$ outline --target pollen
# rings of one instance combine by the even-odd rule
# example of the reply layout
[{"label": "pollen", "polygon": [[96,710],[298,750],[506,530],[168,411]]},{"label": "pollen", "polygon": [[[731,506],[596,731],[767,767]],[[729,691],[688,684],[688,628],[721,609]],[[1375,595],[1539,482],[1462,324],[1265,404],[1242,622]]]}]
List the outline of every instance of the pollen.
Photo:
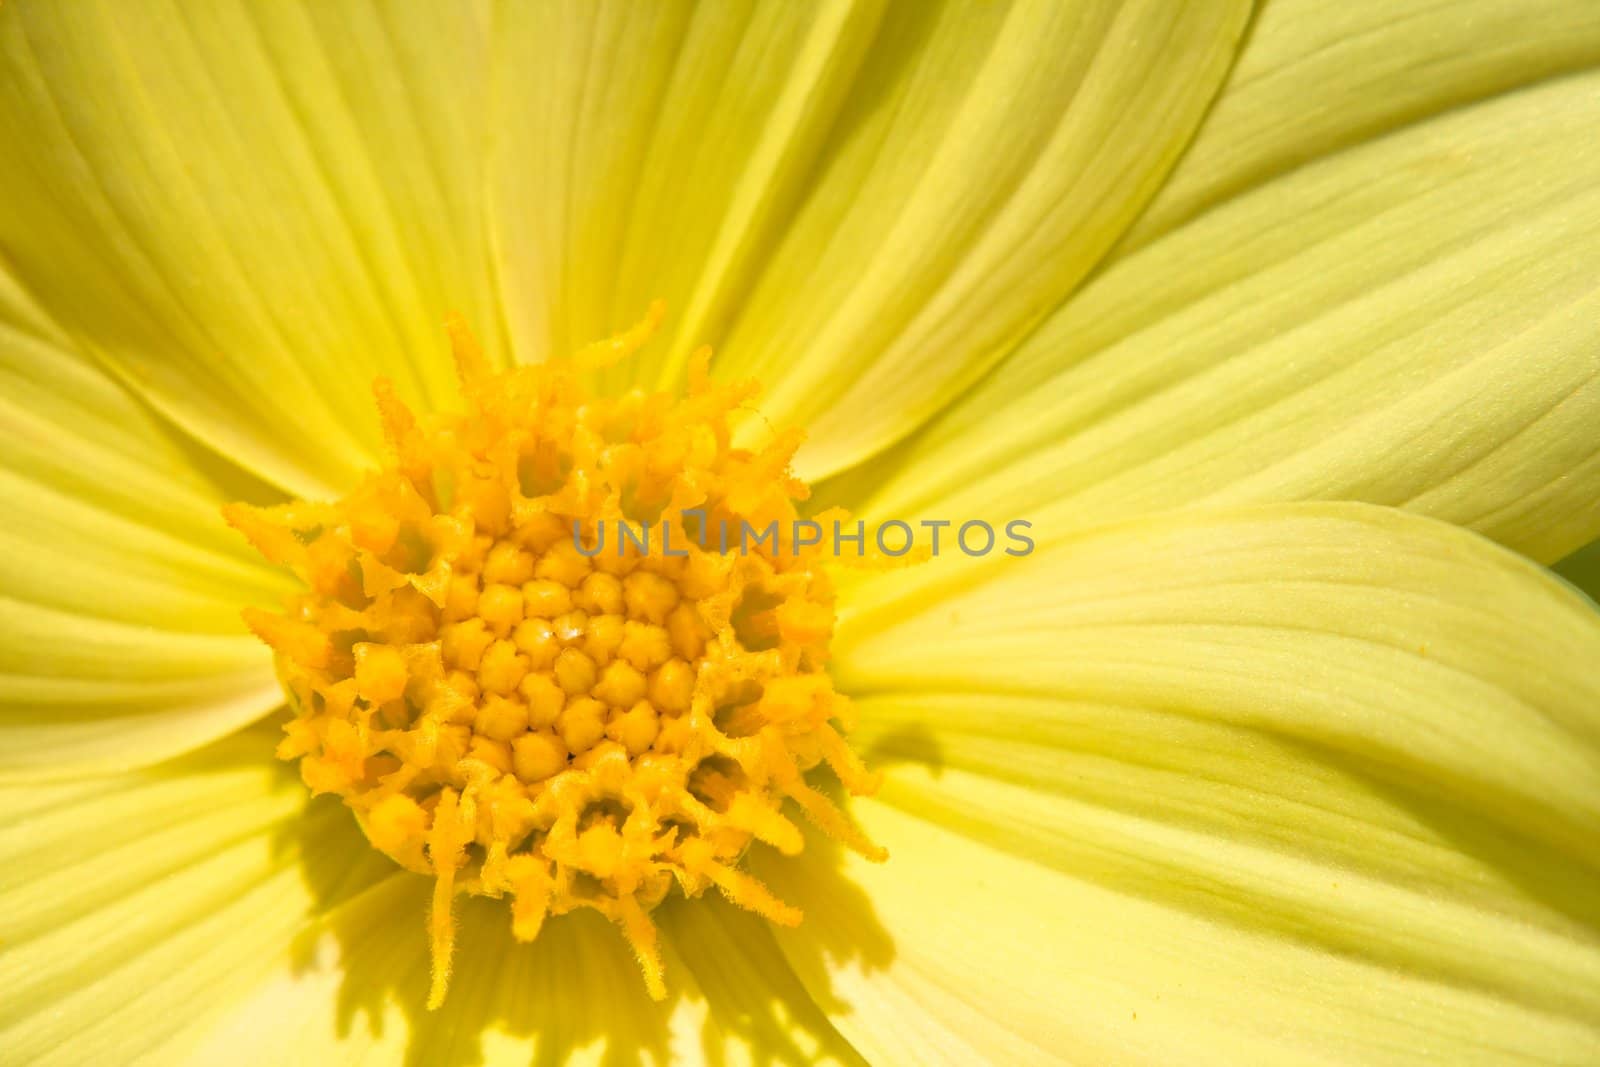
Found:
[{"label": "pollen", "polygon": [[[629,356],[648,340],[662,314],[658,304],[640,325],[565,360],[493,373],[462,322],[449,324],[466,411],[416,416],[381,379],[374,394],[393,460],[336,502],[227,507],[226,516],[269,560],[292,569],[305,586],[279,614],[248,608],[245,622],[273,649],[292,713],[277,755],[295,761],[312,792],[340,795],[375,848],[435,882],[428,927],[434,965],[429,1007],[445,998],[454,954],[453,898],[463,893],[508,899],[513,936],[532,941],[547,918],[589,907],[615,923],[635,953],[652,997],[666,995],[653,910],[674,888],[693,898],[710,890],[781,925],[801,918],[740,865],[755,840],[792,856],[803,848],[795,811],[870,859],[885,856],[806,775],[824,763],[849,794],[869,792],[876,783],[844,741],[852,711],[826,671],[834,618],[833,563],[818,547],[774,540],[728,546],[706,530],[792,524],[809,490],[789,472],[799,435],[780,435],[762,450],[734,448],[729,420],[756,397],[753,384],[713,385],[705,349],[694,354],[687,393],[588,394],[582,371]],[[606,535],[622,525],[654,535],[650,543]]]}]

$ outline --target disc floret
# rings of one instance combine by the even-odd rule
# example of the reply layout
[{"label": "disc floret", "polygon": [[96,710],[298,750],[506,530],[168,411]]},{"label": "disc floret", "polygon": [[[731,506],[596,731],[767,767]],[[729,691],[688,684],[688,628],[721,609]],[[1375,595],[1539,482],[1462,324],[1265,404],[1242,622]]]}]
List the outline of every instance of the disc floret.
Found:
[{"label": "disc floret", "polygon": [[[568,361],[491,373],[463,326],[451,326],[467,406],[465,413],[413,416],[384,380],[374,390],[394,461],[337,502],[227,508],[227,516],[269,559],[292,568],[306,586],[282,614],[248,609],[247,624],[275,650],[293,713],[277,754],[296,761],[312,791],[342,796],[375,848],[436,881],[429,928],[435,964],[430,1007],[444,999],[453,951],[452,899],[458,892],[509,898],[514,936],[533,940],[547,916],[590,907],[616,922],[634,949],[653,997],[665,995],[658,941],[650,913],[675,884],[691,897],[712,889],[779,924],[801,918],[739,866],[754,839],[794,855],[803,842],[784,800],[863,855],[883,856],[804,775],[825,761],[852,794],[875,784],[844,742],[851,710],[826,673],[834,596],[823,551],[782,541],[723,547],[705,533],[721,524],[789,528],[808,489],[788,472],[799,435],[780,435],[760,451],[733,448],[729,418],[755,396],[753,385],[711,385],[704,351],[695,355],[687,396],[636,391],[612,398],[589,396],[580,380],[585,365],[627,355],[647,338],[660,309],[645,323]],[[672,554],[604,535],[624,523],[665,533]]]}]

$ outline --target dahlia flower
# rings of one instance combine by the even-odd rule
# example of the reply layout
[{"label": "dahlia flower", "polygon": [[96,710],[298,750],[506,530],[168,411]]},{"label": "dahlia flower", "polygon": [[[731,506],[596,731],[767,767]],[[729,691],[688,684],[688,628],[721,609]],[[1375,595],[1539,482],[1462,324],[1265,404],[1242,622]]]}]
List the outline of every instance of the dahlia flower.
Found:
[{"label": "dahlia flower", "polygon": [[4,1063],[1080,1062],[1084,1063],[1589,1062],[1600,1060],[1600,614],[1586,594],[1600,526],[1600,9],[1590,0],[985,0],[812,2],[10,1],[0,5],[0,1052]]}]

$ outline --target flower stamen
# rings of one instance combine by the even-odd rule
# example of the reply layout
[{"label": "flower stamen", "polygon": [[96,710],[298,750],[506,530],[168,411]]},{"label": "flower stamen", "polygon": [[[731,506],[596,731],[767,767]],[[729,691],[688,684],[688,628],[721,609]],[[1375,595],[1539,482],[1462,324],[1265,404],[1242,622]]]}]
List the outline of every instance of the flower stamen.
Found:
[{"label": "flower stamen", "polygon": [[[712,386],[706,349],[695,353],[686,397],[634,391],[614,399],[588,396],[577,374],[628,357],[649,339],[662,317],[658,303],[640,324],[565,361],[496,374],[460,318],[448,324],[468,412],[417,417],[384,379],[373,390],[394,461],[337,502],[227,507],[226,516],[269,560],[291,567],[307,586],[283,614],[247,609],[248,626],[274,649],[294,714],[277,754],[296,761],[313,792],[341,795],[375,848],[436,881],[429,927],[434,969],[429,1007],[443,1002],[454,952],[453,899],[458,892],[509,898],[514,937],[532,941],[548,916],[590,907],[616,923],[633,949],[652,997],[666,996],[658,935],[650,913],[675,884],[691,898],[713,887],[734,903],[785,925],[801,916],[738,865],[754,839],[797,854],[803,837],[782,806],[788,797],[821,829],[874,860],[885,856],[804,774],[825,761],[850,793],[870,792],[876,782],[844,742],[850,708],[826,673],[834,594],[821,549],[772,541],[727,550],[704,535],[709,524],[791,527],[808,489],[788,472],[799,435],[780,435],[757,452],[732,447],[729,417],[754,397],[753,385]],[[666,530],[672,552],[602,538],[621,523]]]}]

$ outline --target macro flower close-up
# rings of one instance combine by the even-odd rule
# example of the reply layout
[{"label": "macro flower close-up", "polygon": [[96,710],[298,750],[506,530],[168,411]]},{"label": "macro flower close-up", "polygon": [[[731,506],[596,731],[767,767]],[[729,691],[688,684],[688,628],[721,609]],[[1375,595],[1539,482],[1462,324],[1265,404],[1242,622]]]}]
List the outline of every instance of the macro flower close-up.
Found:
[{"label": "macro flower close-up", "polygon": [[1600,4],[1563,0],[0,0],[0,1064],[1600,1063],[1600,60]]}]

